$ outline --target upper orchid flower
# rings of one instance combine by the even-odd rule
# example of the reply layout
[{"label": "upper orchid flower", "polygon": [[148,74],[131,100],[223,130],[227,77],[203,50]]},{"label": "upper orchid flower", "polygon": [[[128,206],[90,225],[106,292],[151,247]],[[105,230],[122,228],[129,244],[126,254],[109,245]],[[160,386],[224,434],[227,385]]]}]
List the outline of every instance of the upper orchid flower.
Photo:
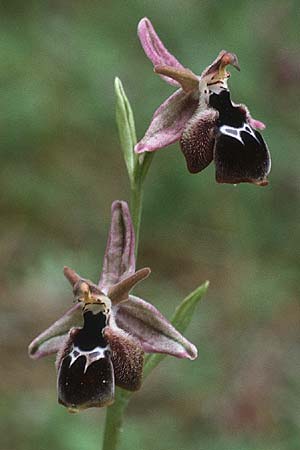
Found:
[{"label": "upper orchid flower", "polygon": [[261,122],[252,118],[247,107],[243,105],[237,105],[231,102],[230,95],[227,84],[227,80],[230,75],[226,70],[226,66],[230,64],[239,70],[238,61],[236,55],[223,50],[211,65],[202,72],[201,76],[197,76],[190,70],[182,66],[174,56],[169,53],[160,40],[149,20],[145,18],[140,21],[138,28],[138,34],[145,53],[154,65],[154,71],[170,84],[180,88],[155,111],[152,121],[145,135],[135,148],[136,153],[151,152],[180,140],[181,149],[186,159],[188,170],[192,173],[196,173],[207,167],[213,159],[216,167],[216,181],[222,183],[231,183],[250,182],[259,185],[266,185],[271,166],[269,151],[261,135],[256,129],[264,130],[265,125]]},{"label": "upper orchid flower", "polygon": [[146,268],[135,271],[134,241],[134,232],[128,207],[125,202],[117,201],[112,204],[112,220],[103,265],[102,273],[98,285],[77,275],[72,269],[65,268],[63,272],[72,285],[76,304],[45,331],[32,341],[29,347],[29,356],[35,359],[57,352],[56,364],[58,372],[58,401],[73,411],[98,406],[105,406],[114,402],[114,384],[128,390],[138,390],[141,384],[143,368],[144,352],[155,353],[164,353],[181,358],[195,359],[197,355],[197,348],[183,337],[155,307],[143,300],[130,294],[131,289],[150,274],[150,269]]}]

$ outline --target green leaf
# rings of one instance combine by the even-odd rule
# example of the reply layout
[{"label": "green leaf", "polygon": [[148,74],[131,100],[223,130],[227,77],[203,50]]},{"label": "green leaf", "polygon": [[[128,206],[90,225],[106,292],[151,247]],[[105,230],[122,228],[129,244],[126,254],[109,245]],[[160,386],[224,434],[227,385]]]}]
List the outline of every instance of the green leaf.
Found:
[{"label": "green leaf", "polygon": [[[179,331],[182,333],[186,330],[194,314],[197,305],[207,290],[209,285],[209,281],[206,281],[200,286],[186,297],[177,307],[173,316],[171,320],[172,325]],[[152,354],[145,357],[144,373],[143,378],[145,379],[149,374],[166,356],[161,354]]]},{"label": "green leaf", "polygon": [[182,333],[186,330],[194,314],[195,309],[197,305],[207,290],[209,285],[209,281],[205,281],[204,283],[191,293],[180,303],[176,309],[174,314],[171,320],[171,322],[176,329]]},{"label": "green leaf", "polygon": [[152,162],[155,152],[147,152],[140,156],[141,159],[141,156],[144,158],[140,160],[140,176],[142,184],[145,179]]},{"label": "green leaf", "polygon": [[134,182],[134,176],[135,166],[138,160],[137,156],[134,152],[134,147],[137,141],[133,113],[130,104],[124,90],[121,80],[117,76],[115,80],[116,108],[116,119],[118,128],[119,136],[124,158],[126,165],[129,177],[131,184],[135,183]]}]

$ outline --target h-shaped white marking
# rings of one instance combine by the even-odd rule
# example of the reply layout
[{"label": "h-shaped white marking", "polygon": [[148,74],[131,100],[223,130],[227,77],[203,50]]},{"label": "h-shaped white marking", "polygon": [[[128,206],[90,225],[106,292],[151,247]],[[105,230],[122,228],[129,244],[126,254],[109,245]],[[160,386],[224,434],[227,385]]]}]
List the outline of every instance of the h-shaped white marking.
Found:
[{"label": "h-shaped white marking", "polygon": [[72,350],[69,354],[71,358],[71,360],[69,366],[70,368],[80,356],[84,356],[86,358],[86,362],[84,370],[84,374],[85,373],[88,367],[94,362],[100,359],[105,358],[106,358],[105,351],[109,350],[109,346],[103,347],[96,347],[92,350],[86,351],[81,350],[77,347],[74,346]]},{"label": "h-shaped white marking", "polygon": [[229,125],[224,125],[220,127],[220,132],[223,134],[236,139],[242,143],[242,145],[245,145],[241,135],[242,132],[245,132],[251,135],[259,144],[259,141],[255,135],[255,134],[252,128],[246,123],[244,123],[242,127],[238,128],[227,126]]}]

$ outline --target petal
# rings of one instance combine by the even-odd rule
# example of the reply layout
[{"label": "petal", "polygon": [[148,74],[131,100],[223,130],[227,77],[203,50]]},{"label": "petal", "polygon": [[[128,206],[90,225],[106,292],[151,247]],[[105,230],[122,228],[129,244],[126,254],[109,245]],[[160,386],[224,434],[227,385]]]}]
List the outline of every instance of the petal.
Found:
[{"label": "petal", "polygon": [[73,288],[74,302],[81,301],[86,301],[91,299],[91,297],[100,296],[105,294],[100,290],[99,286],[98,286],[91,281],[78,275],[74,270],[66,266],[64,268],[64,274],[70,283]]},{"label": "petal", "polygon": [[120,304],[116,312],[116,321],[117,325],[138,339],[144,351],[150,353],[164,353],[181,358],[188,358],[194,360],[197,356],[197,351],[196,347],[180,334],[172,325],[154,306],[143,300],[134,296],[130,296],[129,301]]},{"label": "petal", "polygon": [[[141,42],[143,48],[147,56],[152,62],[154,66],[159,65],[165,65],[170,66],[174,68],[180,69],[184,69],[184,68],[175,57],[171,54],[167,50],[162,43],[154,29],[152,24],[148,18],[142,18],[138,25],[138,35]],[[170,84],[178,87],[180,83],[170,78],[162,75],[161,77]]]},{"label": "petal", "polygon": [[64,272],[64,276],[67,278],[73,288],[80,280],[81,282],[81,277],[72,269],[66,266],[65,265],[63,270]]},{"label": "petal", "polygon": [[217,137],[214,152],[214,158],[216,169],[216,181],[220,183],[228,183],[235,184],[243,182],[248,182],[263,186],[268,184],[267,177],[271,168],[271,161],[269,151],[262,137],[258,131],[252,130],[254,137],[249,133],[245,132],[241,132],[241,140],[237,138],[222,134]]},{"label": "petal", "polygon": [[168,76],[179,83],[182,89],[186,92],[191,92],[195,90],[199,90],[199,79],[191,70],[187,69],[179,69],[164,65],[156,65],[154,68],[155,73]]},{"label": "petal", "polygon": [[104,257],[102,273],[99,283],[100,289],[107,293],[108,288],[135,272],[135,256],[134,252],[135,242],[134,232],[129,210],[127,203],[123,201],[115,201],[112,205],[111,212],[112,216],[111,221],[111,225],[108,238],[107,245]]},{"label": "petal", "polygon": [[42,357],[50,354],[55,353],[64,345],[67,336],[67,332],[74,326],[80,326],[83,322],[82,313],[82,309],[80,304],[76,304],[71,308],[59,319],[43,332],[33,340],[29,346],[28,350],[29,356],[33,359],[38,359]]},{"label": "petal", "polygon": [[108,292],[108,296],[113,304],[116,304],[122,301],[128,300],[129,292],[141,281],[149,276],[152,271],[148,268],[144,268],[139,270],[132,275],[124,279],[118,283],[109,288]]},{"label": "petal", "polygon": [[143,138],[135,147],[135,153],[142,153],[146,151],[153,151],[167,146],[179,140],[188,120],[191,118],[197,108],[199,99],[198,94],[193,93],[186,93],[181,89],[179,89],[171,96],[158,108],[154,114],[150,125]]},{"label": "petal", "polygon": [[251,126],[251,127],[256,129],[263,130],[266,128],[266,125],[262,122],[258,120],[254,119],[250,116],[247,117],[249,123]]},{"label": "petal", "polygon": [[194,114],[188,123],[182,135],[180,142],[181,149],[186,159],[187,167],[190,173],[195,173],[199,172],[209,165],[213,158],[213,152],[215,137],[216,124],[218,116],[218,112],[211,108],[204,111]]},{"label": "petal", "polygon": [[113,364],[115,380],[115,384],[120,387],[132,391],[138,390],[141,386],[144,360],[144,352],[139,342],[134,338],[116,326],[112,327],[106,327],[104,331],[104,337],[108,340],[111,350],[111,359]]}]

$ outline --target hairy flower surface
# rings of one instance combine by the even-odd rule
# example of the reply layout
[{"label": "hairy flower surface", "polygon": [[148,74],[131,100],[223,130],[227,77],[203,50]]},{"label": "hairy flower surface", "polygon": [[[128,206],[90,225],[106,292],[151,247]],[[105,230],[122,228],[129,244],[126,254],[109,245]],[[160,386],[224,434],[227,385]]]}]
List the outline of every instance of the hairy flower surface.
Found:
[{"label": "hairy flower surface", "polygon": [[128,390],[137,390],[141,387],[144,357],[144,352],[155,353],[163,353],[182,358],[196,359],[197,355],[197,348],[183,337],[154,306],[130,293],[137,283],[150,275],[150,268],[135,270],[134,233],[127,202],[115,201],[112,206],[112,220],[100,280],[97,285],[75,273],[72,269],[65,267],[64,273],[72,286],[76,304],[46,330],[33,340],[29,347],[30,358],[37,359],[50,354],[57,353],[56,365],[58,373],[58,401],[72,411],[97,406],[107,406],[113,402],[115,385]]},{"label": "hairy flower surface", "polygon": [[185,157],[188,169],[192,173],[200,172],[214,160],[216,171],[216,181],[222,183],[231,183],[250,182],[262,186],[268,184],[267,178],[271,167],[270,155],[267,147],[261,135],[256,129],[264,129],[265,125],[261,122],[252,118],[246,106],[235,104],[231,101],[227,81],[230,75],[226,70],[226,66],[231,65],[239,70],[238,60],[235,54],[222,50],[211,65],[204,70],[200,76],[195,75],[192,71],[184,67],[164,46],[155,31],[149,19],[143,18],[140,22],[138,28],[138,34],[145,53],[154,65],[154,71],[160,75],[165,81],[180,88],[161,104],[154,114],[149,127],[145,135],[135,148],[136,153],[151,152],[167,146],[180,140],[180,147]]}]

